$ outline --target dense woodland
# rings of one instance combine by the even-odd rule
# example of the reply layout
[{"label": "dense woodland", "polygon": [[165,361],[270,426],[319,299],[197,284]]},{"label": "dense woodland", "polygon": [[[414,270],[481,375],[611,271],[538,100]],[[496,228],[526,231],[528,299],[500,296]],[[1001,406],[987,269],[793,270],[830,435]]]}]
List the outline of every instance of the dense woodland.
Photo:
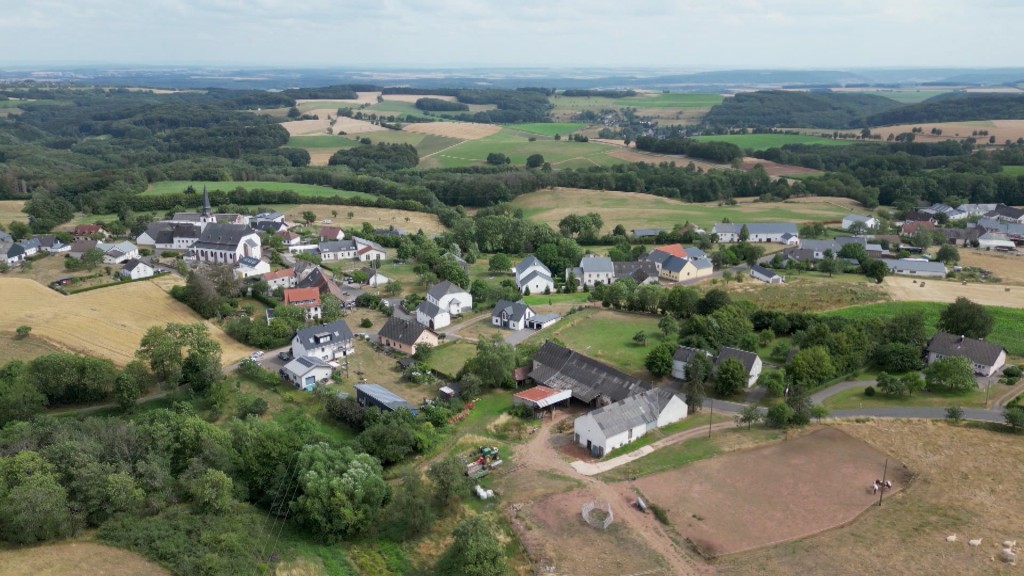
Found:
[{"label": "dense woodland", "polygon": [[848,129],[862,126],[865,117],[899,107],[899,103],[885,97],[868,94],[856,94],[825,92],[761,91],[737,94],[733,97],[724,99],[721,104],[714,106],[704,119],[704,123],[709,126],[732,127],[803,127],[833,129]]}]

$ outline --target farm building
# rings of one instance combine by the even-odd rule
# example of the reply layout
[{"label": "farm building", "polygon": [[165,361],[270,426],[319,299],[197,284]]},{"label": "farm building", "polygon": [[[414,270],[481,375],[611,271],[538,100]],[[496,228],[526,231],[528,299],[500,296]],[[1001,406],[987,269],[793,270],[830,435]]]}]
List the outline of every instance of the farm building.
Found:
[{"label": "farm building", "polygon": [[957,208],[941,203],[936,203],[927,208],[924,208],[920,211],[938,216],[939,215],[943,215],[950,220],[961,220],[968,217],[968,213]]},{"label": "farm building", "polygon": [[921,277],[944,278],[947,274],[947,268],[940,262],[924,261],[926,260],[902,259],[897,260],[889,259],[883,260],[888,267],[891,274],[916,276]]},{"label": "farm building", "polygon": [[499,327],[518,331],[527,327],[527,322],[536,315],[533,309],[522,301],[513,302],[506,300],[499,300],[492,311],[492,325]]},{"label": "farm building", "polygon": [[438,335],[421,323],[411,320],[406,320],[392,315],[378,333],[380,344],[410,355],[415,354],[417,345],[426,344],[437,346],[439,342]]},{"label": "farm building", "polygon": [[353,334],[344,319],[301,329],[297,331],[293,337],[290,349],[293,357],[314,356],[325,361],[330,361],[340,357],[346,357],[354,352]]},{"label": "farm building", "polygon": [[990,212],[985,215],[986,218],[999,220],[1012,223],[1024,223],[1024,209],[1004,205],[1000,204]]},{"label": "farm building", "polygon": [[312,391],[317,383],[329,379],[332,373],[332,366],[321,359],[311,356],[302,356],[294,359],[280,369],[281,376],[303,391]]},{"label": "farm building", "polygon": [[597,409],[574,420],[574,441],[595,456],[603,456],[615,449],[635,441],[650,431],[678,421],[687,416],[688,408],[685,402],[671,391],[665,388],[655,388],[627,398],[613,404]]},{"label": "farm building", "polygon": [[926,346],[927,361],[929,364],[945,357],[958,356],[967,358],[972,364],[975,374],[988,377],[994,375],[1006,362],[1006,349],[1000,345],[985,341],[947,333],[939,332],[930,339]]},{"label": "farm building", "polygon": [[781,284],[785,282],[785,277],[772,270],[755,264],[750,267],[750,276],[755,279],[770,284]]},{"label": "farm building", "polygon": [[747,387],[754,386],[762,370],[762,361],[759,356],[755,353],[730,347],[722,347],[719,351],[714,363],[716,371],[720,367],[722,363],[729,359],[737,360],[743,365],[747,379]]},{"label": "farm building", "polygon": [[97,243],[96,247],[103,252],[103,264],[120,264],[128,260],[139,258],[139,251],[137,246],[131,242],[125,241],[114,244],[101,242]]},{"label": "farm building", "polygon": [[568,401],[571,397],[571,390],[557,390],[544,386],[538,385],[513,395],[513,405],[526,405],[531,407],[535,411],[539,411],[559,403]]},{"label": "farm building", "polygon": [[686,367],[692,362],[694,357],[701,354],[709,358],[710,354],[700,349],[684,346],[678,346],[673,355],[673,362],[671,374],[675,378],[682,380],[687,380]]},{"label": "farm building", "polygon": [[154,274],[154,269],[146,263],[136,259],[132,259],[125,262],[118,274],[123,277],[135,280],[152,277]]},{"label": "farm building", "polygon": [[353,387],[356,389],[356,399],[359,405],[365,408],[376,407],[384,411],[395,411],[403,408],[411,411],[415,413],[416,409],[404,399],[383,387],[377,384],[357,384]]},{"label": "farm building", "polygon": [[586,356],[550,341],[546,341],[535,353],[529,378],[539,384],[555,389],[572,391],[572,397],[586,404],[606,404],[619,401],[650,389],[650,384]]},{"label": "farm building", "polygon": [[878,220],[874,217],[855,214],[849,214],[842,219],[841,226],[842,230],[848,230],[859,224],[865,229],[871,230],[877,228],[879,224]]},{"label": "farm building", "polygon": [[991,249],[1003,249],[1016,250],[1016,244],[1011,240],[1007,234],[992,232],[988,232],[978,237],[977,241],[980,248]]},{"label": "farm building", "polygon": [[767,242],[791,245],[800,245],[800,240],[796,224],[790,223],[720,223],[713,226],[712,233],[718,235],[719,242],[725,243],[738,242],[743,226],[747,227],[750,242]]},{"label": "farm building", "polygon": [[633,237],[639,239],[649,239],[656,238],[658,235],[667,232],[663,229],[634,229],[630,231]]},{"label": "farm building", "polygon": [[957,208],[969,216],[982,216],[994,210],[998,207],[998,204],[992,203],[984,203],[982,204],[962,204]]},{"label": "farm building", "polygon": [[321,316],[321,303],[319,290],[315,288],[310,287],[308,288],[291,288],[283,290],[283,304],[291,306],[296,306],[305,310],[307,319],[319,319]]},{"label": "farm building", "polygon": [[554,285],[550,270],[538,259],[534,256],[530,255],[514,267],[515,282],[521,293],[540,294],[546,292],[554,291]]}]

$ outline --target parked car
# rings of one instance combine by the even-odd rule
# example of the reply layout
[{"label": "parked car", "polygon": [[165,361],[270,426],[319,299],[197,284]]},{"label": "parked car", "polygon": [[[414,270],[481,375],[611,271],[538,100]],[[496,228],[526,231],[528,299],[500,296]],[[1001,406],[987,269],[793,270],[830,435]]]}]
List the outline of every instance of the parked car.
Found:
[{"label": "parked car", "polygon": [[250,355],[250,359],[257,361],[264,355],[264,351],[255,351]]},{"label": "parked car", "polygon": [[287,361],[292,359],[292,354],[290,350],[286,350],[281,352],[278,354],[279,359]]}]

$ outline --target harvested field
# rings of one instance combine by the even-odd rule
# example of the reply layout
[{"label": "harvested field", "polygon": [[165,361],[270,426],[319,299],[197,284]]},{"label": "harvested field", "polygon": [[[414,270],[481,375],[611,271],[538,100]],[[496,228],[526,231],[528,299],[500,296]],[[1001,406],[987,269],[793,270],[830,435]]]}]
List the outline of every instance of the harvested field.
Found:
[{"label": "harvested field", "polygon": [[781,164],[762,159],[750,157],[744,157],[739,169],[745,171],[749,171],[759,164],[763,167],[769,176],[778,176],[802,174],[822,174],[821,171],[799,166]]},{"label": "harvested field", "polygon": [[12,360],[28,361],[42,355],[64,351],[63,350],[44,339],[31,336],[19,339],[14,331],[8,332],[0,332],[0,366]]},{"label": "harvested field", "polygon": [[5,226],[13,221],[28,222],[28,215],[21,211],[25,204],[24,200],[0,200],[0,222]]},{"label": "harvested field", "polygon": [[[332,117],[336,115],[336,110],[313,110],[307,113],[320,115],[318,120],[299,120],[281,123],[291,136],[314,135],[327,135],[327,129],[331,126],[330,121],[327,117],[329,113]],[[364,120],[342,117],[338,117],[333,127],[333,133],[338,134],[343,132],[349,134],[359,134],[374,132],[386,131],[387,129]]]},{"label": "harvested field", "polygon": [[0,277],[0,292],[5,296],[0,301],[0,331],[9,332],[24,324],[32,327],[32,338],[41,337],[57,346],[81,353],[110,359],[120,366],[133,359],[140,340],[148,328],[172,322],[184,323],[205,322],[212,335],[222,346],[224,364],[231,363],[248,355],[253,350],[235,341],[214,324],[203,320],[189,308],[172,298],[167,292],[171,286],[183,282],[178,276],[166,276],[151,281],[125,284],[66,297],[29,279]]},{"label": "harvested field", "polygon": [[[959,248],[960,265],[982,268],[991,272],[996,276],[1002,279],[1002,284],[1024,284],[1024,257],[996,252]],[[1024,307],[1024,300],[1020,304]]]},{"label": "harvested field", "polygon": [[377,98],[381,92],[357,92],[358,99],[296,99],[296,105],[301,111],[305,112],[315,109],[330,109],[335,112],[337,108],[348,107],[355,107],[363,105],[372,105],[377,103]]},{"label": "harvested field", "polygon": [[[690,539],[706,554],[712,556],[725,555],[804,537],[851,521],[878,500],[868,488],[873,480],[881,477],[886,455],[864,442],[833,428],[825,428],[792,440],[757,449],[734,453],[694,463],[676,470],[644,477],[633,482],[652,502],[667,509],[673,526],[685,537]],[[895,459],[889,459],[889,476],[898,491],[910,476]]]},{"label": "harvested field", "polygon": [[137,555],[128,551],[92,542],[66,542],[29,548],[6,550],[0,550],[0,576],[74,576],[86,574],[109,576],[163,576],[169,574],[164,568]]},{"label": "harvested field", "polygon": [[[621,521],[615,521],[605,530],[595,529],[584,522],[581,516],[581,505],[596,498],[588,489],[577,489],[570,492],[551,496],[524,507],[512,524],[523,523],[517,531],[533,559],[544,559],[541,563],[551,566],[554,574],[586,574],[592,576],[620,576],[626,574],[644,574],[664,568],[661,558],[656,554]],[[614,515],[635,513],[622,502],[613,502],[612,507]]]},{"label": "harvested field", "polygon": [[[951,139],[971,137],[973,132],[983,130],[989,132],[987,136],[976,136],[979,142],[986,142],[989,136],[995,136],[996,144],[1002,144],[1008,139],[1015,142],[1019,138],[1024,137],[1024,120],[983,120],[977,121],[909,124],[871,128],[873,134],[881,136],[884,141],[890,134],[897,135],[910,132],[915,128],[922,128],[923,132],[916,135],[915,141],[926,142],[937,142]],[[936,127],[942,131],[942,135],[932,135],[931,130]]]},{"label": "harvested field", "polygon": [[[899,493],[887,498],[881,508],[874,507],[848,527],[798,541],[722,559],[714,565],[721,576],[820,574],[843,576],[898,573],[910,576],[945,574],[1020,574],[1020,569],[1001,564],[994,558],[1004,540],[1024,541],[1024,493],[1020,489],[1020,463],[1024,456],[1024,438],[973,427],[953,426],[942,422],[877,420],[864,423],[842,422],[835,427],[904,462],[917,477]],[[980,547],[970,547],[966,541],[981,537]],[[957,534],[957,542],[946,542],[946,536]],[[874,479],[868,476],[860,483]]]},{"label": "harvested field", "polygon": [[950,302],[962,296],[984,305],[1009,307],[1024,307],[1024,288],[1017,286],[1005,286],[1001,284],[983,284],[973,283],[963,284],[959,282],[936,279],[925,279],[917,280],[909,277],[891,276],[885,279],[882,284],[893,300],[903,301]]},{"label": "harvested field", "polygon": [[682,155],[657,154],[649,152],[639,151],[631,146],[623,146],[621,142],[605,140],[596,140],[601,142],[618,144],[622,148],[611,151],[608,155],[629,162],[646,162],[650,163],[671,162],[675,162],[677,166],[684,167],[692,164],[697,168],[707,171],[713,169],[729,169],[730,167],[724,164],[716,164],[705,161],[692,158]]},{"label": "harvested field", "polygon": [[404,126],[403,131],[466,140],[474,140],[493,135],[501,131],[501,127],[497,125],[460,122],[431,122],[429,123],[415,123]]},{"label": "harvested field", "polygon": [[[363,222],[368,222],[376,228],[386,228],[390,225],[412,234],[421,228],[427,235],[440,233],[445,230],[444,226],[440,223],[436,215],[427,213],[389,209],[348,206],[332,206],[305,204],[301,204],[291,208],[284,213],[289,221],[301,222],[303,211],[313,211],[317,216],[317,221],[325,219],[332,219],[334,225],[346,228],[353,227],[360,227]],[[332,211],[338,211],[338,217],[333,216]],[[352,219],[347,216],[348,212],[353,214]]]}]

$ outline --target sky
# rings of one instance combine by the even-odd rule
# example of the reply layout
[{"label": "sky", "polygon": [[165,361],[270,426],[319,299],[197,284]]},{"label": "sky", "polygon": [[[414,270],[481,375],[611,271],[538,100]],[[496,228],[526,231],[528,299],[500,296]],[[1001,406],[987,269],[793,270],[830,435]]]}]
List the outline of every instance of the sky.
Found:
[{"label": "sky", "polygon": [[562,68],[566,67],[704,69],[754,68],[997,67],[1024,66],[1019,30],[1024,21],[1024,0],[358,0],[0,0],[0,65],[187,65],[320,68],[371,67],[425,68],[492,67]]}]

